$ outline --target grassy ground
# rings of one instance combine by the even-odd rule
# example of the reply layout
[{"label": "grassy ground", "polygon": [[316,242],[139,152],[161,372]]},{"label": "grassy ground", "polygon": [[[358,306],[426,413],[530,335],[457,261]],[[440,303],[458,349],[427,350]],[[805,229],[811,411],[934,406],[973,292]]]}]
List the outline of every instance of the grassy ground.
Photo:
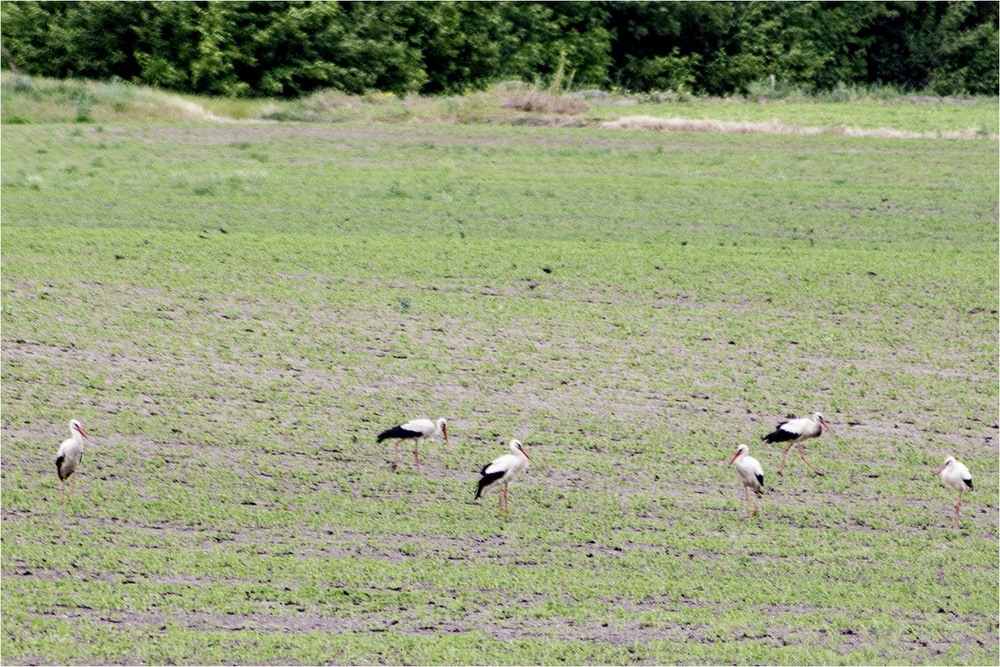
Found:
[{"label": "grassy ground", "polygon": [[[997,152],[995,141],[634,133],[609,130],[427,125],[5,124],[2,130],[2,659],[4,663],[767,663],[994,663],[998,661]],[[511,523],[496,521],[494,495],[473,505],[476,472],[516,436],[535,463],[510,493]],[[379,430],[416,416],[448,417],[451,443],[424,446],[422,476],[409,463],[390,471],[391,449],[373,442]],[[808,444],[805,455],[826,474],[814,478],[796,456],[779,480],[780,450],[759,440],[784,417],[822,410],[836,432]],[[72,417],[91,435],[73,500],[62,506],[52,463]],[[746,520],[735,472],[724,465],[741,442],[764,464],[766,490],[759,519]],[[977,490],[964,496],[961,526],[951,526],[955,495],[931,475],[948,454],[970,466]]]}]

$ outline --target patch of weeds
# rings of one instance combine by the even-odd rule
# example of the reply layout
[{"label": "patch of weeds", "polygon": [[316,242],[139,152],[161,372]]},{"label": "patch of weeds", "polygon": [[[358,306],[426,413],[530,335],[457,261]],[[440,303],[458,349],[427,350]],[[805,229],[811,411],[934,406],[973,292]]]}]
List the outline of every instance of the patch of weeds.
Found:
[{"label": "patch of weeds", "polygon": [[33,88],[31,76],[16,76],[13,83],[14,92],[25,93],[31,92]]},{"label": "patch of weeds", "polygon": [[411,194],[403,188],[402,184],[398,181],[393,181],[390,185],[387,192],[388,196],[400,198],[410,198]]},{"label": "patch of weeds", "polygon": [[91,94],[84,92],[79,92],[75,98],[75,121],[78,123],[84,123],[92,121],[91,113],[94,105],[94,100]]},{"label": "patch of weeds", "polygon": [[258,171],[238,171],[227,178],[230,187],[237,188],[249,189],[255,186],[263,185],[268,182],[269,176],[267,171],[262,170]]},{"label": "patch of weeds", "polygon": [[190,183],[190,186],[193,193],[200,196],[211,196],[217,193],[220,183],[218,177],[212,176],[198,179]]}]

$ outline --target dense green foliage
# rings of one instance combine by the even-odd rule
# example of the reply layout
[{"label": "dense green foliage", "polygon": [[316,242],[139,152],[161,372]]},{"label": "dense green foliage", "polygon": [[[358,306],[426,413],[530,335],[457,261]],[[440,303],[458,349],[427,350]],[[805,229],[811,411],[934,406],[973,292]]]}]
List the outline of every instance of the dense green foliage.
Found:
[{"label": "dense green foliage", "polygon": [[998,5],[992,2],[882,2],[860,3],[780,2],[598,2],[291,3],[263,2],[120,3],[6,2],[0,6],[3,43],[13,64],[28,74],[121,79],[183,91],[235,95],[294,96],[327,86],[355,94],[373,89],[402,93],[466,92],[506,77],[528,81],[552,78],[563,64],[577,84],[645,90],[673,89],[704,94],[751,93],[772,75],[782,84],[825,90],[841,84],[887,84],[939,94],[996,94],[998,86]]}]

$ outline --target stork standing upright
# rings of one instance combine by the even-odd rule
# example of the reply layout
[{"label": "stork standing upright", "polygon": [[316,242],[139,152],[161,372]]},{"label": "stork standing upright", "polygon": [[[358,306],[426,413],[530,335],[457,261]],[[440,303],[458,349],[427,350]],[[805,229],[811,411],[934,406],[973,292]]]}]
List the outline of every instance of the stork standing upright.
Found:
[{"label": "stork standing upright", "polygon": [[756,493],[753,502],[753,516],[758,515],[757,498],[761,496],[764,491],[763,484],[764,480],[763,471],[759,462],[756,458],[749,456],[749,449],[747,445],[740,445],[731,459],[729,465],[736,463],[736,470],[743,484],[746,498],[748,517],[750,516],[750,504],[749,491],[752,490]]},{"label": "stork standing upright", "polygon": [[959,517],[962,494],[965,489],[973,490],[973,486],[971,474],[968,468],[953,457],[949,456],[934,475],[940,475],[943,483],[947,486],[959,492],[958,500],[955,505],[955,525],[959,525]]},{"label": "stork standing upright", "polygon": [[782,462],[777,474],[782,475],[786,456],[789,449],[794,445],[798,445],[799,454],[802,459],[813,471],[817,475],[823,475],[805,459],[802,449],[802,442],[807,439],[819,437],[824,426],[832,435],[832,431],[820,413],[816,412],[813,416],[795,419],[780,423],[774,431],[762,437],[762,440],[769,443],[788,442],[783,453]]},{"label": "stork standing upright", "polygon": [[509,507],[507,501],[507,488],[510,480],[528,467],[530,459],[519,440],[513,439],[509,445],[512,453],[501,456],[482,468],[481,477],[474,500],[478,500],[485,490],[495,485],[503,485],[502,491],[498,490],[499,513],[504,514],[505,518],[509,515]]},{"label": "stork standing upright", "polygon": [[65,502],[65,493],[66,480],[70,478],[71,488],[70,492],[71,498],[75,487],[75,472],[82,461],[84,438],[88,439],[79,421],[74,419],[70,423],[71,437],[62,442],[58,451],[56,462],[56,469],[62,484],[61,505]]},{"label": "stork standing upright", "polygon": [[412,440],[414,444],[414,453],[417,471],[420,472],[420,464],[418,452],[418,446],[421,441],[433,438],[439,435],[443,436],[445,443],[448,444],[447,421],[443,418],[439,418],[436,422],[426,419],[416,419],[386,430],[379,434],[377,438],[378,443],[388,439],[396,438],[394,460],[392,464],[393,471],[398,468],[399,443],[405,440]]}]

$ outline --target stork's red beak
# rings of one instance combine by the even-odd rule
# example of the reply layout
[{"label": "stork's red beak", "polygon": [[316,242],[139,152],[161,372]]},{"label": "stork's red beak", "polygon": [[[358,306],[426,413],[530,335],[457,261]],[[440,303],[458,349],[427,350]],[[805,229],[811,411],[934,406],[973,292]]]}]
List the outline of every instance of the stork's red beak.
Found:
[{"label": "stork's red beak", "polygon": [[944,463],[934,475],[936,476],[941,474],[948,464],[946,463]]},{"label": "stork's red beak", "polygon": [[522,445],[521,447],[519,447],[520,450],[530,462],[531,458],[524,449]]},{"label": "stork's red beak", "polygon": [[448,437],[447,428],[446,426],[442,426],[442,433],[446,444],[449,444]]},{"label": "stork's red beak", "polygon": [[731,465],[736,459],[739,455],[740,454],[740,450],[738,449],[736,453],[733,456],[727,465]]},{"label": "stork's red beak", "polygon": [[89,438],[86,434],[81,427],[76,427],[78,432],[84,437],[84,438],[89,440]]},{"label": "stork's red beak", "polygon": [[821,418],[820,420],[823,426],[832,434],[832,430],[824,419]]}]

